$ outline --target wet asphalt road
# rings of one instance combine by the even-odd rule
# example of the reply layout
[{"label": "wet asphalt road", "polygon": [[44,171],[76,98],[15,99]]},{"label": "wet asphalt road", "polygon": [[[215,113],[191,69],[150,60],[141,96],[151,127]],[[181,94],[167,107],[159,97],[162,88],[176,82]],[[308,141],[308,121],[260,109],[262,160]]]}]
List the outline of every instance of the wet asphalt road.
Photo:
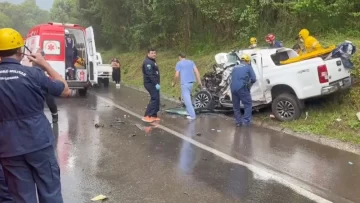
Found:
[{"label": "wet asphalt road", "polygon": [[[146,94],[123,87],[119,90],[112,88],[107,89],[101,88],[91,90],[92,94],[84,98],[58,99],[59,109],[59,123],[54,126],[54,132],[57,137],[57,151],[62,174],[63,194],[65,202],[89,202],[92,197],[103,194],[109,197],[108,202],[256,202],[310,202],[314,194],[332,202],[360,202],[360,156],[261,128],[241,129],[233,127],[232,118],[213,115],[202,115],[192,123],[181,117],[167,114],[161,115],[163,119],[158,125],[145,124],[134,115],[142,115],[148,100]],[[268,176],[262,170],[304,189],[294,191],[282,182]],[[194,140],[206,147],[199,147],[185,140],[185,138]],[[227,156],[245,163],[239,164],[228,160]],[[176,105],[170,102],[162,101],[168,108]],[[124,108],[125,112],[116,107]],[[95,124],[101,126],[96,129]]]}]

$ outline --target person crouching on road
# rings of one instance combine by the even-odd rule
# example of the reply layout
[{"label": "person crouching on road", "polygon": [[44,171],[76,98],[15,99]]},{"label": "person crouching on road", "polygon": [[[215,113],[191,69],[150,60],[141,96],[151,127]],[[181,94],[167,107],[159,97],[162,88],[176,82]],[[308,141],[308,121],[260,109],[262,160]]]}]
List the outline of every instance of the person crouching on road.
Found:
[{"label": "person crouching on road", "polygon": [[[237,126],[245,125],[250,125],[252,120],[252,101],[251,94],[250,90],[252,85],[256,82],[256,76],[250,63],[250,55],[242,55],[240,59],[241,60],[241,64],[234,67],[231,76],[231,83],[230,90],[231,88],[233,106],[234,114]],[[240,100],[244,107],[244,115],[242,119],[240,109]]]},{"label": "person crouching on road", "polygon": [[194,62],[185,58],[185,54],[180,53],[182,54],[179,54],[179,60],[180,60],[176,65],[176,70],[173,83],[172,84],[173,88],[175,85],[180,75],[180,77],[181,93],[186,107],[187,113],[190,115],[186,117],[189,119],[196,119],[196,116],[194,108],[192,103],[191,94],[193,86],[193,84],[195,81],[195,74],[197,80],[200,85],[201,86],[202,86],[200,76],[200,74]]},{"label": "person crouching on road", "polygon": [[[60,171],[55,154],[54,143],[54,135],[50,124],[44,113],[44,104],[45,97],[43,92],[56,96],[68,97],[71,93],[66,81],[54,70],[44,58],[41,53],[34,53],[27,57],[36,67],[29,67],[21,65],[20,62],[24,55],[24,41],[20,33],[10,28],[4,28],[0,30],[0,56],[3,60],[0,64],[0,98],[4,98],[0,107],[0,162],[3,168],[6,183],[10,194],[14,201],[18,203],[40,203],[63,203],[60,178]],[[44,71],[46,71],[53,80],[46,76]]]},{"label": "person crouching on road", "polygon": [[157,114],[160,109],[160,76],[159,69],[156,62],[155,57],[156,59],[156,53],[155,49],[149,49],[147,55],[147,56],[144,61],[142,66],[143,80],[145,89],[149,92],[150,96],[150,100],[147,107],[144,117],[141,119],[145,122],[152,122],[161,120],[158,118]]},{"label": "person crouching on road", "polygon": [[113,79],[113,80],[116,84],[116,87],[119,88],[120,88],[121,72],[120,67],[121,69],[121,66],[119,60],[117,58],[113,58],[112,62],[111,60],[111,65],[113,69],[112,75]]}]

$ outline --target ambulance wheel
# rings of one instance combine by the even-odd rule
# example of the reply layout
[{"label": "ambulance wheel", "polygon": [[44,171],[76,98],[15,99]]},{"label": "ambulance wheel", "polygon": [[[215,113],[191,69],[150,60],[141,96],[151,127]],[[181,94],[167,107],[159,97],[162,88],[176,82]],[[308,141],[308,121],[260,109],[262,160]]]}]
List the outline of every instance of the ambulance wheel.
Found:
[{"label": "ambulance wheel", "polygon": [[104,85],[104,87],[109,87],[109,79],[108,78],[104,78],[103,80],[102,78],[102,81]]},{"label": "ambulance wheel", "polygon": [[85,89],[80,89],[78,90],[79,96],[82,96],[83,97],[87,95],[87,88],[83,88]]}]

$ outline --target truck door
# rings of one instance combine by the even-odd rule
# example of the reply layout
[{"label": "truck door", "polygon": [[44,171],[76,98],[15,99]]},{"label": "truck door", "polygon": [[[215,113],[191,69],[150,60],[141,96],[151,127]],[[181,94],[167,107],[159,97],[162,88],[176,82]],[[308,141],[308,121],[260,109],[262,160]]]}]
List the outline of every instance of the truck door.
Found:
[{"label": "truck door", "polygon": [[[254,107],[255,106],[267,103],[267,99],[266,95],[268,94],[263,80],[263,73],[262,62],[262,58],[260,54],[256,54],[258,55],[252,55],[251,60],[251,65],[255,73],[257,80],[253,85],[251,89],[251,94]],[[270,102],[271,100],[271,93],[270,95]]]},{"label": "truck door", "polygon": [[93,84],[97,84],[98,82],[98,73],[96,59],[96,49],[94,35],[93,29],[92,27],[88,27],[87,29],[86,27],[86,38],[87,56],[88,57],[87,64],[89,74],[90,82]]}]

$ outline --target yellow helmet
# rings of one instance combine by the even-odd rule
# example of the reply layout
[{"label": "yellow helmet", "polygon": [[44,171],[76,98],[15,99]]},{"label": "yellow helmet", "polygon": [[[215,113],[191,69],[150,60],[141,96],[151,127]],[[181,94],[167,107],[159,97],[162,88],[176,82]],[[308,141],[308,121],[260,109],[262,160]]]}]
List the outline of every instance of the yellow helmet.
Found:
[{"label": "yellow helmet", "polygon": [[309,30],[305,29],[302,29],[299,33],[298,35],[299,37],[304,39],[308,37],[310,34]]},{"label": "yellow helmet", "polygon": [[249,62],[250,60],[250,56],[246,54],[244,54],[240,57],[240,61],[241,60]]},{"label": "yellow helmet", "polygon": [[257,43],[257,39],[255,37],[251,37],[250,40],[250,44],[256,44]]},{"label": "yellow helmet", "polygon": [[24,46],[24,40],[20,33],[13,29],[9,28],[4,28],[0,29],[0,51],[4,51],[16,49]]}]

